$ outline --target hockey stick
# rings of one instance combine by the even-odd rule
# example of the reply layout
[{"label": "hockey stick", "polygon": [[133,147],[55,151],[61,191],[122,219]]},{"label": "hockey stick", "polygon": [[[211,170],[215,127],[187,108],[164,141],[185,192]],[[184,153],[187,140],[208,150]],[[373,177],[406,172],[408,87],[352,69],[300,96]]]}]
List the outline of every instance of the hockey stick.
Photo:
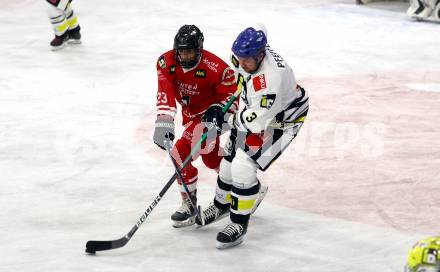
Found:
[{"label": "hockey stick", "polygon": [[164,144],[165,146],[171,161],[172,161],[174,167],[179,180],[182,184],[185,191],[190,201],[192,207],[196,213],[196,216],[200,215],[199,214],[198,209],[195,202],[194,201],[191,197],[191,195],[188,188],[182,175],[181,170],[172,155],[171,152],[172,145],[170,141],[166,140],[165,139]]},{"label": "hockey stick", "polygon": [[[115,240],[101,241],[91,240],[86,243],[86,248],[85,252],[90,254],[94,254],[98,251],[108,250],[113,249],[119,248],[125,246],[140,227],[145,221],[149,215],[165,194],[173,183],[177,176],[175,172],[173,175],[154,199],[153,201],[138,220],[136,223],[126,235],[120,238]],[[203,142],[207,139],[209,130],[203,134],[201,138],[195,145],[191,150],[190,154],[187,157],[182,164],[182,169],[190,162],[192,158],[200,149]],[[238,80],[237,89],[233,95],[231,96],[226,105],[222,108],[222,112],[225,114],[235,100],[240,94],[242,90],[243,81],[244,81],[243,77],[239,77]]]}]

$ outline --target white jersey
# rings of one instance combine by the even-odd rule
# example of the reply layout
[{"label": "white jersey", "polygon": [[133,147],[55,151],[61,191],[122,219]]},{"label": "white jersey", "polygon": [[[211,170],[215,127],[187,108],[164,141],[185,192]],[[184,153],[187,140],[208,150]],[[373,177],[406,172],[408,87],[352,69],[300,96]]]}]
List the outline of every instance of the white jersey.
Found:
[{"label": "white jersey", "polygon": [[241,97],[245,105],[244,109],[237,113],[234,123],[235,127],[240,130],[246,130],[252,133],[260,133],[270,128],[284,129],[294,126],[298,122],[303,120],[296,120],[307,114],[308,106],[308,97],[306,91],[297,84],[294,74],[291,68],[280,55],[275,52],[267,45],[265,51],[265,56],[256,73],[249,74],[239,67],[236,71],[243,76],[245,80]]}]

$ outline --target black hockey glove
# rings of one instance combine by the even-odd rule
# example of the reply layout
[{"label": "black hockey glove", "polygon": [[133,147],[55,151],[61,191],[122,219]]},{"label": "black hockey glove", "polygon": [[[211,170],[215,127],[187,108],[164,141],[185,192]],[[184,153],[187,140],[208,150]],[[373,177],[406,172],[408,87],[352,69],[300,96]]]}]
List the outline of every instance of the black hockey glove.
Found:
[{"label": "black hockey glove", "polygon": [[222,128],[222,127],[225,122],[224,117],[225,119],[225,113],[222,112],[222,106],[219,104],[212,104],[207,110],[201,118],[203,122],[207,123],[206,126],[209,130],[215,128],[217,132],[217,134],[221,134]]},{"label": "black hockey glove", "polygon": [[155,127],[153,139],[155,144],[159,146],[161,148],[165,150],[165,140],[173,141],[175,136],[174,127],[174,122],[173,117],[165,115],[161,115],[163,116],[158,116],[156,121],[155,123]]}]

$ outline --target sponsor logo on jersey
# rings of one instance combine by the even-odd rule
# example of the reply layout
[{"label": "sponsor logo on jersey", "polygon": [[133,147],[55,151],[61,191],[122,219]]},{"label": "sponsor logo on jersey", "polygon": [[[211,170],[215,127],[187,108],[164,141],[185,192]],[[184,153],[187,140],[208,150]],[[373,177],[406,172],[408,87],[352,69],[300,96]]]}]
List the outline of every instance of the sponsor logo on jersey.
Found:
[{"label": "sponsor logo on jersey", "polygon": [[195,77],[201,78],[205,78],[206,76],[206,70],[202,69],[198,69],[200,70],[196,70],[195,75]]},{"label": "sponsor logo on jersey", "polygon": [[207,65],[208,68],[215,72],[218,72],[217,67],[218,69],[219,64],[215,62],[209,60],[205,58],[203,58],[202,62],[206,65]]},{"label": "sponsor logo on jersey", "polygon": [[162,69],[166,68],[166,64],[164,56],[163,55],[159,57],[158,64]]},{"label": "sponsor logo on jersey", "polygon": [[276,98],[276,95],[274,94],[266,94],[268,95],[263,95],[260,103],[260,107],[270,109],[274,102]]},{"label": "sponsor logo on jersey", "polygon": [[173,65],[169,67],[169,72],[170,74],[174,74],[176,69],[175,65]]},{"label": "sponsor logo on jersey", "polygon": [[253,79],[253,84],[255,92],[257,92],[263,89],[267,88],[267,86],[264,74],[262,74],[255,77]]},{"label": "sponsor logo on jersey", "polygon": [[178,91],[183,94],[191,95],[195,95],[199,94],[198,89],[198,85],[196,84],[194,85],[177,81],[176,83],[178,87]]}]

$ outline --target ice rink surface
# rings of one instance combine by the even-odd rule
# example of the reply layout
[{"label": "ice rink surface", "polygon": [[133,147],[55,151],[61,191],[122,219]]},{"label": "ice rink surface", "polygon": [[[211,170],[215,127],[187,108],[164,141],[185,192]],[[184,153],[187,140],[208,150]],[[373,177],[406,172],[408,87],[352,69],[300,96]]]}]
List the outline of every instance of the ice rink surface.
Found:
[{"label": "ice rink surface", "polygon": [[[49,45],[52,35],[43,0],[0,0],[0,271],[70,271],[138,271],[216,271],[381,272],[402,271],[408,249],[419,238],[440,233],[440,195],[440,24],[409,22],[404,13],[404,7],[357,6],[351,0],[331,1],[302,0],[146,1],[137,0],[72,1],[82,29],[83,44],[56,52],[50,51]],[[269,193],[251,220],[245,242],[236,248],[220,251],[215,248],[215,237],[227,220],[204,228],[173,229],[169,217],[180,203],[176,186],[172,187],[130,242],[123,248],[90,256],[84,254],[85,242],[92,239],[115,239],[125,235],[172,175],[172,168],[166,154],[153,145],[152,138],[155,115],[156,77],[155,66],[158,55],[171,48],[175,32],[182,24],[197,24],[205,34],[205,48],[228,60],[232,42],[242,29],[259,21],[267,26],[269,44],[293,67],[299,82],[310,92],[310,114],[297,139],[272,167],[259,177],[269,186]],[[213,197],[216,175],[200,166],[199,187],[200,204],[207,205]]]}]

